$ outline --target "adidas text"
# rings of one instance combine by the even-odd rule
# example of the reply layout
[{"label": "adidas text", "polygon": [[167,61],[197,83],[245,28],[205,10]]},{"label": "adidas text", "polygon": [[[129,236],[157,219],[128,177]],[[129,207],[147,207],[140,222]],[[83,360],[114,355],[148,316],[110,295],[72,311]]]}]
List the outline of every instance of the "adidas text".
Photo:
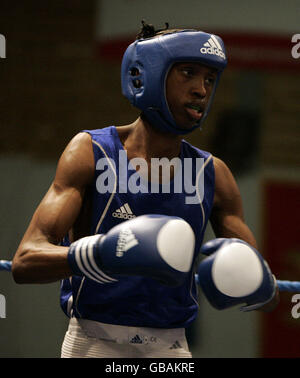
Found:
[{"label": "adidas text", "polygon": [[135,215],[131,214],[125,214],[114,212],[112,214],[113,217],[123,219],[131,219],[136,217]]},{"label": "adidas text", "polygon": [[119,237],[117,242],[116,255],[117,257],[121,257],[125,254],[124,253],[138,244],[138,242],[130,229],[124,229],[120,231]]},{"label": "adidas text", "polygon": [[225,59],[225,54],[219,49],[211,47],[205,48],[207,47],[202,47],[200,50],[201,53],[204,54],[216,55],[221,57],[221,58]]}]

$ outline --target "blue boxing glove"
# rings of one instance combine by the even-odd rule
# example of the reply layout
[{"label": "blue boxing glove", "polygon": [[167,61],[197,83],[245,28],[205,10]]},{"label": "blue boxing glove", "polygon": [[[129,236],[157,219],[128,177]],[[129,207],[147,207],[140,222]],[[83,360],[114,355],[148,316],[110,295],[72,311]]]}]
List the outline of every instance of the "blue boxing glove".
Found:
[{"label": "blue boxing glove", "polygon": [[222,310],[236,305],[245,303],[247,305],[240,307],[241,311],[249,311],[258,309],[272,300],[276,293],[276,281],[270,270],[269,266],[257,250],[242,240],[234,238],[218,238],[210,241],[202,246],[201,252],[209,257],[205,258],[199,265],[197,273],[198,282],[210,304],[217,309]]},{"label": "blue boxing glove", "polygon": [[118,281],[110,275],[141,276],[153,278],[168,286],[177,286],[183,283],[190,271],[194,255],[195,237],[191,226],[181,218],[152,214],[137,217],[122,223],[114,227],[106,234],[96,235],[83,238],[71,244],[68,255],[69,265],[75,275],[84,275],[91,279],[100,283],[110,283]]}]

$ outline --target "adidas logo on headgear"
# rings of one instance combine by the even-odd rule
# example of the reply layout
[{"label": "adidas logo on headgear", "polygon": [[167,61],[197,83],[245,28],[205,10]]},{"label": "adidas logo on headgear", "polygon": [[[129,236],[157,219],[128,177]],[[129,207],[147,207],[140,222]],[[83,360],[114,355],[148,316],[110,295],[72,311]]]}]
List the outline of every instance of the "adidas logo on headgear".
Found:
[{"label": "adidas logo on headgear", "polygon": [[206,47],[202,47],[199,51],[203,54],[208,54],[220,56],[221,58],[226,59],[225,55],[219,42],[216,37],[212,35],[210,39],[203,45]]}]

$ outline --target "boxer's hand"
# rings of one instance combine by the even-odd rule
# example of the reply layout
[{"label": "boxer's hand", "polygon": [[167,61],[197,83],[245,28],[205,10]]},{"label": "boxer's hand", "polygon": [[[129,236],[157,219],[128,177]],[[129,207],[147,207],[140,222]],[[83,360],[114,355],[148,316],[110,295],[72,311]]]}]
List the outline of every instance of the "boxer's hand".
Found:
[{"label": "boxer's hand", "polygon": [[211,241],[203,245],[201,252],[209,257],[205,258],[200,264],[198,268],[198,282],[211,305],[216,308],[221,310],[239,304],[247,304],[241,307],[241,311],[249,311],[261,308],[267,309],[267,304],[272,301],[276,293],[276,281],[270,270],[268,265],[258,251],[247,243],[239,239],[231,238],[233,239],[219,238]]},{"label": "boxer's hand", "polygon": [[138,217],[121,223],[113,228],[105,235],[96,235],[80,239],[72,244],[69,249],[68,260],[72,270],[77,275],[84,275],[100,283],[114,282],[117,280],[109,275],[125,275],[146,276],[157,280],[169,286],[177,286],[183,283],[191,269],[194,253],[195,238],[191,226],[181,218],[175,217],[151,214]]}]

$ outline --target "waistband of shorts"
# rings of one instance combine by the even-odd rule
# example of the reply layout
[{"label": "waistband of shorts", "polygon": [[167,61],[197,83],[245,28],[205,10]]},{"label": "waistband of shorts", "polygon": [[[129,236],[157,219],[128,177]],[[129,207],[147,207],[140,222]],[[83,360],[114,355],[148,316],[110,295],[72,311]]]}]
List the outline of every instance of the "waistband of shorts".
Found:
[{"label": "waistband of shorts", "polygon": [[152,343],[159,344],[169,344],[176,340],[181,341],[182,343],[186,342],[185,332],[185,328],[165,329],[157,328],[137,327],[116,325],[108,324],[86,319],[76,318],[70,318],[69,329],[70,332],[78,332],[83,331],[86,336],[95,338],[97,339],[113,341],[120,344],[148,344]]}]

